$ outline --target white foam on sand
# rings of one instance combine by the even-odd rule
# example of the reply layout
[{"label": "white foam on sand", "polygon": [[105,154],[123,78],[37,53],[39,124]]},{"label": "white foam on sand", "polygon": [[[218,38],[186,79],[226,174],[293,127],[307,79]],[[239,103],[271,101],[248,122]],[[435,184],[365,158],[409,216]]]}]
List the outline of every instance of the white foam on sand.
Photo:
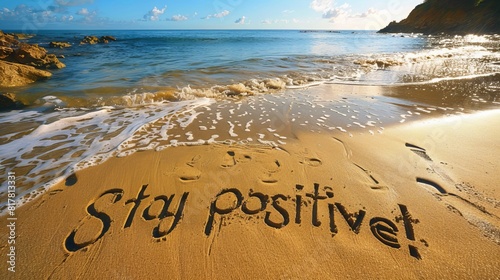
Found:
[{"label": "white foam on sand", "polygon": [[[14,139],[0,146],[0,153],[2,157],[2,165],[11,166],[13,162],[16,169],[29,169],[28,176],[19,176],[19,184],[17,196],[17,205],[19,206],[33,199],[47,190],[55,184],[62,181],[75,171],[102,163],[112,156],[120,155],[124,156],[134,152],[134,147],[139,145],[141,149],[154,149],[156,144],[148,139],[145,134],[141,136],[141,130],[150,123],[163,119],[164,125],[156,131],[160,138],[166,138],[169,130],[172,126],[170,119],[176,117],[176,125],[184,127],[195,121],[197,114],[194,109],[211,104],[213,100],[203,98],[195,100],[161,104],[154,104],[138,107],[119,109],[108,107],[93,111],[73,109],[61,110],[45,113],[33,111],[19,112],[13,111],[3,115],[1,121],[3,125],[15,123],[21,125],[25,123],[43,123],[28,133],[21,134],[14,132],[7,135],[2,135],[2,139]],[[0,193],[7,193],[7,185],[3,184],[0,188]],[[0,202],[0,208],[4,207],[8,201],[4,200]],[[12,170],[4,170],[0,172],[6,173]]]}]

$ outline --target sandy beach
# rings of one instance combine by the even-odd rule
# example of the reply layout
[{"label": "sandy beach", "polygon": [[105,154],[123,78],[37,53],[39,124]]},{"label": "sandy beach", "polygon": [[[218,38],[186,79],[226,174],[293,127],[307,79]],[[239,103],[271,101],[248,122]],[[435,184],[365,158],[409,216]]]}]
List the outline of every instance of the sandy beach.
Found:
[{"label": "sandy beach", "polygon": [[[500,193],[497,185],[500,180],[498,172],[500,110],[491,110],[477,113],[429,116],[412,121],[394,123],[378,132],[360,128],[348,132],[327,128],[311,132],[309,128],[296,124],[282,114],[272,113],[270,118],[278,116],[284,124],[278,135],[287,143],[274,145],[235,143],[208,143],[204,145],[169,147],[160,151],[140,151],[124,157],[112,158],[101,164],[77,172],[39,197],[15,210],[17,239],[16,279],[150,279],[158,277],[173,279],[336,279],[384,278],[393,279],[497,279],[500,256]],[[210,105],[223,116],[233,114],[231,106]],[[2,245],[0,255],[9,255],[9,246]],[[228,131],[219,126],[213,133],[224,135]],[[253,123],[262,132],[269,126]],[[1,224],[8,224],[8,216],[1,216]],[[202,139],[210,137],[205,130],[200,130]],[[198,126],[211,120],[205,118]]]}]

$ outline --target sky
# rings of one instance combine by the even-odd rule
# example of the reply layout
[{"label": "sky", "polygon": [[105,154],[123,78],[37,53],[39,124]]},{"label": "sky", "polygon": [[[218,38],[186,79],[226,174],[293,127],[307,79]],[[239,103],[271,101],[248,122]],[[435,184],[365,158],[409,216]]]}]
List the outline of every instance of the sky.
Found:
[{"label": "sky", "polygon": [[0,29],[31,31],[47,29],[186,29],[317,29],[340,30],[376,30],[384,27],[391,21],[404,19],[416,5],[421,4],[424,0],[346,0],[342,1],[332,0],[119,0],[12,0],[0,2]]}]

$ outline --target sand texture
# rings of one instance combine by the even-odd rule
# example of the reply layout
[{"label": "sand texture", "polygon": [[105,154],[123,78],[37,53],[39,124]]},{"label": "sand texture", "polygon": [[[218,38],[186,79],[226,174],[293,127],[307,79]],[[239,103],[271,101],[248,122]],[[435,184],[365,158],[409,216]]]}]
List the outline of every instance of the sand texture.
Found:
[{"label": "sand texture", "polygon": [[[160,152],[150,151],[138,152],[126,157],[111,159],[100,165],[80,171],[42,196],[17,210],[17,254],[16,279],[151,279],[155,278],[186,279],[498,279],[500,255],[500,214],[499,167],[500,111],[424,120],[387,127],[383,133],[348,135],[337,130],[319,133],[299,132],[285,144],[274,148],[262,145],[217,144],[168,148]],[[10,248],[3,246],[0,253],[4,257]],[[0,278],[5,279],[7,272],[2,270]],[[2,216],[2,223],[6,223],[7,216]]]}]

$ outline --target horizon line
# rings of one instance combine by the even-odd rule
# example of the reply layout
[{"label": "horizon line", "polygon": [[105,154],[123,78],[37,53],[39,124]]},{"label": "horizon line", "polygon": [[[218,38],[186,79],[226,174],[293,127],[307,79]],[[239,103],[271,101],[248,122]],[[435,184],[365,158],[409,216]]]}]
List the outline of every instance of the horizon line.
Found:
[{"label": "horizon line", "polygon": [[[168,28],[162,29],[141,29],[137,28],[125,29],[108,29],[104,28],[100,29],[80,29],[82,28],[74,29],[46,29],[42,28],[35,31],[201,31],[205,30],[222,31],[339,31],[378,31],[378,29],[299,29],[295,28],[263,29],[259,28],[251,29],[222,28],[180,28],[172,29]],[[0,27],[0,31],[21,31],[26,32],[22,29],[5,29]]]}]

